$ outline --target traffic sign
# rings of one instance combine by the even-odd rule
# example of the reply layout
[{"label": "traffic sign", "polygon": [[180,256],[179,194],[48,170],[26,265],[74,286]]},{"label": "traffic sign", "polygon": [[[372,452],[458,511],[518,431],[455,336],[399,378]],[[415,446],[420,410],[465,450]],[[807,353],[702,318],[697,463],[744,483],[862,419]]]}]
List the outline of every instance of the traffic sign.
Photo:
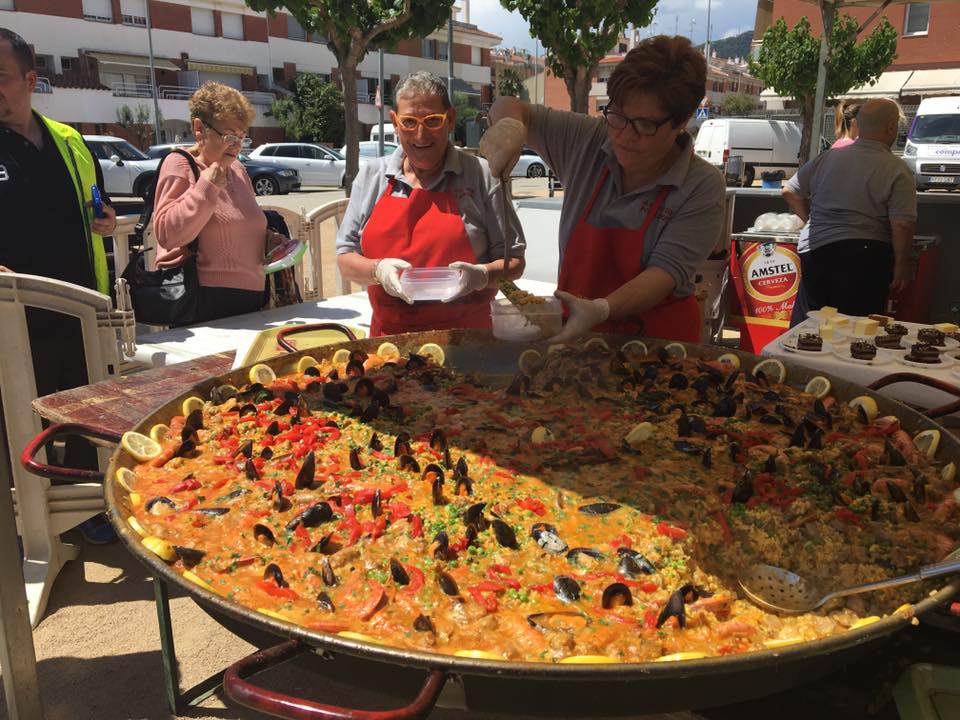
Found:
[{"label": "traffic sign", "polygon": [[709,109],[706,107],[699,107],[696,111],[696,119],[709,119]]}]

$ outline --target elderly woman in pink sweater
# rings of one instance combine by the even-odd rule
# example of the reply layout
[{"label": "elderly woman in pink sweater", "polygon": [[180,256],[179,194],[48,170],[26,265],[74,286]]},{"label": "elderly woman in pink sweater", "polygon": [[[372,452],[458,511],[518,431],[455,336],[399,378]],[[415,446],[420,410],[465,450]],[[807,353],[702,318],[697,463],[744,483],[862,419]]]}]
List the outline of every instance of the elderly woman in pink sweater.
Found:
[{"label": "elderly woman in pink sweater", "polygon": [[262,267],[265,251],[282,237],[267,229],[266,217],[258,205],[249,177],[237,159],[244,138],[255,114],[249,102],[239,91],[219,83],[208,82],[194,93],[189,103],[196,144],[187,150],[195,159],[201,174],[195,179],[188,160],[174,153],[164,161],[157,181],[154,226],[159,246],[157,263],[159,267],[174,267],[183,261],[189,243],[198,238],[197,267],[201,288],[197,321],[206,321],[260,310],[264,303],[265,274]]}]

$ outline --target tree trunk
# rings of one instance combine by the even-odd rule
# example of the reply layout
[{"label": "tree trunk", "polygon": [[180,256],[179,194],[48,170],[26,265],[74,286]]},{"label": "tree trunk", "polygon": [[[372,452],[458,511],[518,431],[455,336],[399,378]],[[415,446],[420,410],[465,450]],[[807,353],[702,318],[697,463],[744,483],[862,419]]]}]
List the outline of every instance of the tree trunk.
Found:
[{"label": "tree trunk", "polygon": [[587,114],[589,110],[589,95],[592,84],[593,67],[586,68],[578,66],[565,69],[564,79],[570,99],[571,110],[578,113]]},{"label": "tree trunk", "polygon": [[345,137],[346,153],[345,190],[348,198],[350,195],[353,180],[357,174],[359,161],[359,129],[356,73],[357,61],[352,57],[352,53],[348,53],[346,57],[340,62],[340,75],[345,107]]},{"label": "tree trunk", "polygon": [[808,161],[810,154],[810,147],[812,131],[815,99],[812,95],[801,99],[802,119],[803,123],[802,130],[798,161],[801,166]]}]

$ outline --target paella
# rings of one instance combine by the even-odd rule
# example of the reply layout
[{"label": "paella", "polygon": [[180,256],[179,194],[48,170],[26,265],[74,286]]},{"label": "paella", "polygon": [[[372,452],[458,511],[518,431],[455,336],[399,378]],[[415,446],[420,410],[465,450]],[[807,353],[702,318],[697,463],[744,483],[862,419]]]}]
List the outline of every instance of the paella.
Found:
[{"label": "paella", "polygon": [[326,359],[302,358],[295,372],[278,378],[265,364],[252,367],[245,387],[217,386],[209,397],[185,399],[180,412],[144,435],[128,432],[121,445],[135,460],[116,472],[129,522],[147,547],[190,581],[247,608],[312,630],[397,647],[468,657],[539,662],[641,662],[725,655],[782,647],[843,633],[895,612],[910,620],[911,605],[930,589],[921,586],[844,599],[812,614],[771,615],[745,600],[737,589],[737,572],[759,561],[792,569],[826,589],[888,577],[943,558],[958,544],[956,467],[937,462],[938,430],[908,435],[893,416],[880,417],[870,396],[837,403],[826,377],[792,388],[776,360],[743,369],[733,354],[710,362],[686,356],[683,345],[668,345],[652,355],[639,340],[612,348],[597,337],[581,346],[523,352],[516,377],[506,379],[459,372],[444,365],[443,349],[433,344],[404,354],[387,342],[374,354],[343,350]]}]

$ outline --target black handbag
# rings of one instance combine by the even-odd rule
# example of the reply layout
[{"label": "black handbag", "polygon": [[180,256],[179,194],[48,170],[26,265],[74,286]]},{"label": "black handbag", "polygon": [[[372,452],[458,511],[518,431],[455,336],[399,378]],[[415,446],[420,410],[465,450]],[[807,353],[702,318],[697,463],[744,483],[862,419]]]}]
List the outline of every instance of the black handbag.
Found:
[{"label": "black handbag", "polygon": [[[184,260],[179,266],[148,271],[145,254],[152,250],[143,248],[143,236],[153,214],[157,180],[160,174],[160,169],[169,154],[159,164],[153,180],[145,194],[143,210],[134,231],[137,247],[131,251],[131,259],[121,275],[128,283],[136,321],[154,325],[184,325],[194,323],[198,318],[200,285],[196,265],[198,239],[193,240],[188,246]],[[177,153],[187,158],[195,178],[199,179],[199,169],[193,157],[185,151],[176,149],[171,153]]]}]

